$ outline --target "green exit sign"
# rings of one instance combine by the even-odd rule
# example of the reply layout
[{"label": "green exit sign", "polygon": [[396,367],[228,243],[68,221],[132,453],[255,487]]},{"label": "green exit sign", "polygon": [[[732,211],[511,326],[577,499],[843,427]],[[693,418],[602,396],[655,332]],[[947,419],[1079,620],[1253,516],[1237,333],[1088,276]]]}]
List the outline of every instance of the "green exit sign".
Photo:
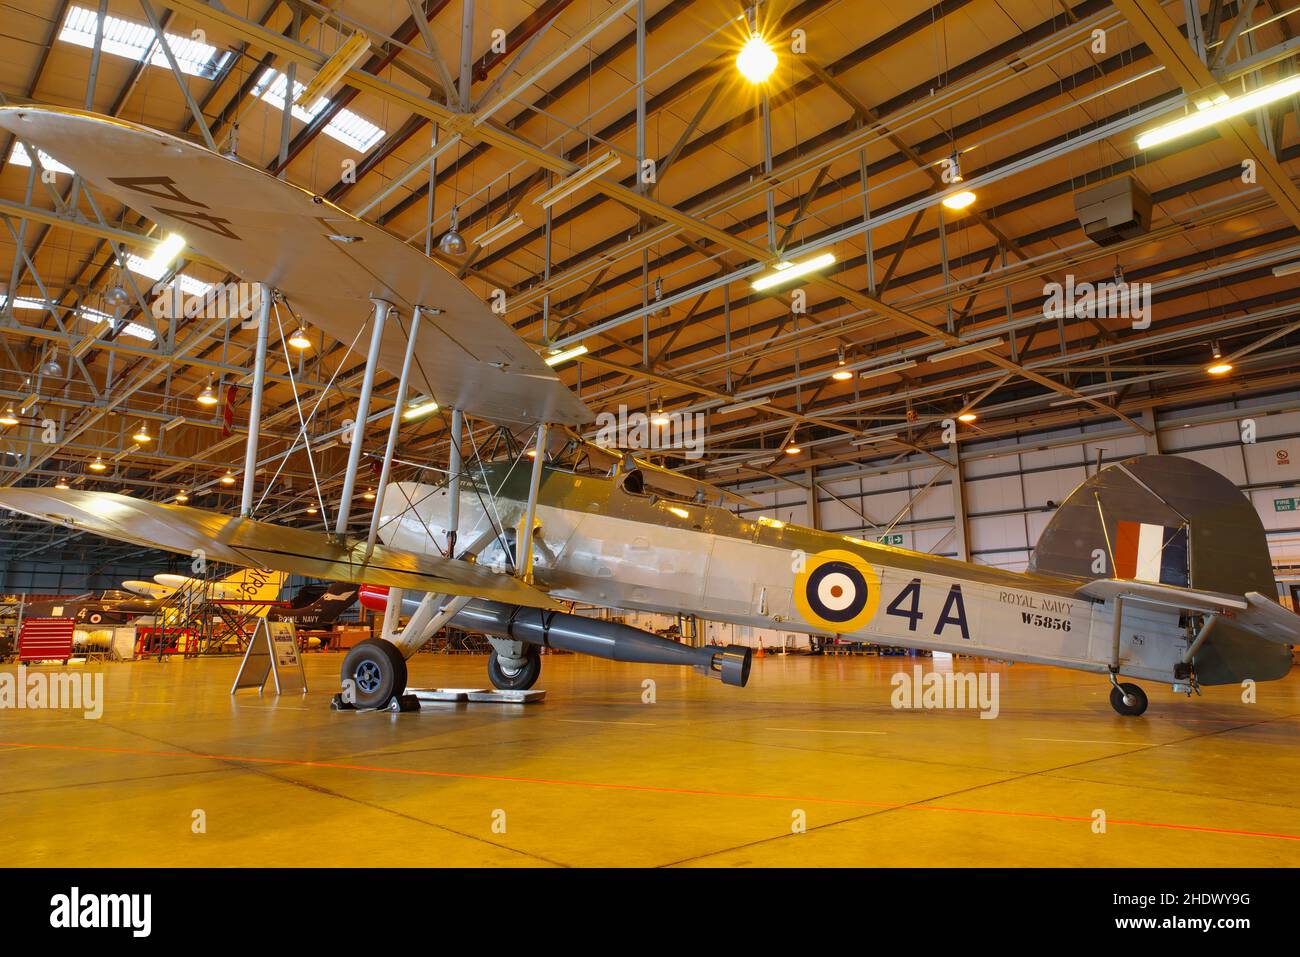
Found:
[{"label": "green exit sign", "polygon": [[887,534],[878,537],[877,541],[882,544],[901,546],[903,545],[903,534]]},{"label": "green exit sign", "polygon": [[1297,498],[1282,498],[1274,500],[1275,512],[1294,511],[1297,509]]}]

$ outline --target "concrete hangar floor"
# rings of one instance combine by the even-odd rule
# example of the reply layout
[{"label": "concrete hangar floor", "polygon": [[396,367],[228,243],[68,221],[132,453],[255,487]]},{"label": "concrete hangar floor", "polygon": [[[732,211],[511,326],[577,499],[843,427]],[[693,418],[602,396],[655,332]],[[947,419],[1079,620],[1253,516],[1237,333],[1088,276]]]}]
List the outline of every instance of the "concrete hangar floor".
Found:
[{"label": "concrete hangar floor", "polygon": [[[142,661],[105,666],[103,716],[90,721],[73,712],[0,710],[0,859],[10,866],[354,866],[1166,866],[1297,866],[1300,860],[1300,675],[1259,687],[1259,702],[1243,705],[1237,688],[1220,688],[1188,701],[1148,684],[1152,707],[1141,719],[1121,719],[1109,708],[1105,678],[1034,666],[989,665],[1000,676],[1001,706],[995,721],[968,710],[894,710],[890,677],[924,659],[769,657],[755,661],[751,685],[742,692],[677,669],[624,665],[576,656],[548,656],[543,670],[546,702],[527,706],[454,705],[405,714],[331,712],[339,657],[306,655],[311,693],[282,698],[228,695],[237,660]],[[481,687],[484,658],[419,655],[412,660],[412,686]],[[656,681],[655,703],[642,703],[644,679]]]}]

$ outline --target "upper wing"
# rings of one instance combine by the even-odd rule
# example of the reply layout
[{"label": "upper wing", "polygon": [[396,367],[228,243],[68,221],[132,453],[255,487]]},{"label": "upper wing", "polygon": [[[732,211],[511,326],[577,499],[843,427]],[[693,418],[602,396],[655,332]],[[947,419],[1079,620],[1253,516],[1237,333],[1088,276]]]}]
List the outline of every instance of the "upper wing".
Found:
[{"label": "upper wing", "polygon": [[512,577],[472,563],[419,554],[377,545],[368,561],[364,561],[364,543],[348,545],[336,542],[325,532],[294,528],[177,505],[144,501],[116,493],[28,488],[0,488],[0,507],[109,538],[243,566],[268,568],[302,576],[488,599],[547,609],[563,607],[544,593]]},{"label": "upper wing", "polygon": [[416,305],[442,310],[440,315],[423,314],[417,337],[412,391],[430,394],[440,403],[492,421],[517,424],[589,422],[594,416],[529,346],[446,268],[386,231],[362,221],[322,198],[241,162],[147,127],[78,110],[23,105],[0,108],[0,126],[31,142],[117,200],[185,239],[187,245],[251,282],[265,282],[283,293],[296,312],[340,342],[351,343],[370,313],[369,298],[383,298],[399,308],[403,320],[386,324],[379,356],[380,367],[395,375],[401,371],[410,314]]}]

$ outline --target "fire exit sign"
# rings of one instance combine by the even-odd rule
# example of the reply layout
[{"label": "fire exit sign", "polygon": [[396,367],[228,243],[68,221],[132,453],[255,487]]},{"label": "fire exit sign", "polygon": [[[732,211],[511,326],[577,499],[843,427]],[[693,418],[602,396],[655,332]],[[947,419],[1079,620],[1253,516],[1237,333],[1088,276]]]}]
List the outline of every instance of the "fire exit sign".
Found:
[{"label": "fire exit sign", "polygon": [[1297,499],[1293,497],[1291,498],[1282,498],[1274,500],[1274,507],[1276,512],[1294,511],[1297,510]]}]

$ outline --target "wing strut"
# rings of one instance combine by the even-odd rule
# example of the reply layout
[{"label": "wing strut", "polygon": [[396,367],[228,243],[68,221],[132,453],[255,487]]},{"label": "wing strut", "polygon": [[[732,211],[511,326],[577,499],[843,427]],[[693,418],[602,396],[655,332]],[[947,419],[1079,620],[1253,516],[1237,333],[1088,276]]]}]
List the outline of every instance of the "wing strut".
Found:
[{"label": "wing strut", "polygon": [[529,488],[529,494],[521,531],[516,550],[516,561],[517,571],[525,583],[531,584],[533,579],[532,571],[533,561],[532,551],[537,504],[547,445],[547,425],[544,421],[538,425],[536,437],[535,450]]},{"label": "wing strut", "polygon": [[[373,311],[372,322],[372,336],[363,375],[363,379],[351,439],[348,462],[344,477],[340,503],[335,526],[335,539],[341,542],[345,539],[351,508],[356,477],[359,465],[376,368],[379,361],[386,318],[393,306],[384,299],[372,298]],[[394,418],[400,418],[400,408],[394,410]]]},{"label": "wing strut", "polygon": [[[391,420],[389,432],[374,502],[364,558],[369,559],[375,547],[392,464],[405,405],[414,352],[424,307],[417,305],[413,312]],[[437,315],[440,311],[432,308],[429,313]],[[360,447],[354,436],[354,449]],[[358,422],[365,421],[359,414]]]},{"label": "wing strut", "polygon": [[254,373],[246,445],[240,516],[246,518],[252,515],[262,402],[265,379],[270,307],[272,295],[270,287],[263,282],[256,285],[258,297],[257,330]]}]

